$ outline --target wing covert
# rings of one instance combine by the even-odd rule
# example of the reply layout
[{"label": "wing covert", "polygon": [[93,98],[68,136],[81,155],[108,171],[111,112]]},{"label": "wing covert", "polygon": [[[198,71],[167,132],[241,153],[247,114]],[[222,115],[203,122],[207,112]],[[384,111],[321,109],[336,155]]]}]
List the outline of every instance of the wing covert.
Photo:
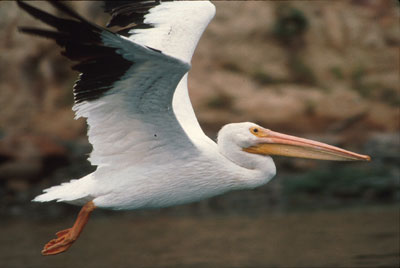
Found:
[{"label": "wing covert", "polygon": [[166,54],[186,62],[190,62],[195,49],[200,38],[205,29],[215,14],[215,7],[210,1],[180,1],[141,0],[137,1],[105,1],[104,9],[108,13],[112,15],[107,27],[118,26],[122,28],[119,33],[127,37],[134,42],[159,50]]},{"label": "wing covert", "polygon": [[[203,32],[215,14],[215,7],[210,1],[178,1],[141,0],[137,1],[105,1],[105,11],[109,13],[112,17],[108,25],[119,27],[119,32],[134,42],[159,50],[166,54],[190,63],[195,48]],[[193,139],[204,140],[208,139],[201,129],[194,112],[189,96],[187,83],[188,75],[187,73],[179,83],[173,98],[173,109],[178,120],[185,132]]]},{"label": "wing covert", "polygon": [[[176,87],[190,67],[188,63],[169,56],[159,51],[140,44],[136,44],[129,39],[87,21],[65,5],[55,1],[51,1],[51,5],[71,17],[67,19],[59,18],[35,8],[23,2],[18,2],[19,6],[33,16],[56,29],[56,31],[25,27],[19,28],[23,32],[53,39],[64,49],[62,55],[80,62],[72,67],[82,73],[74,88],[75,104],[73,108],[77,117],[85,117],[89,126],[88,132],[89,140],[93,146],[93,150],[89,159],[94,165],[111,165],[116,162],[121,165],[121,161],[129,156],[130,161],[140,162],[151,156],[153,161],[173,155],[177,151],[185,151],[193,153],[195,148],[176,118],[172,106],[172,101]],[[182,150],[182,147],[191,148],[193,150]]]}]

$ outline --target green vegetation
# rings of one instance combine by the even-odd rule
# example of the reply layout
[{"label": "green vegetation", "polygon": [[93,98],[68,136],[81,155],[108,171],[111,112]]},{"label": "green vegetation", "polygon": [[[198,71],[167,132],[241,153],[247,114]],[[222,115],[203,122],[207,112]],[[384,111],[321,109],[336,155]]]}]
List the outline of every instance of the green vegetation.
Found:
[{"label": "green vegetation", "polygon": [[381,87],[380,90],[379,99],[394,106],[399,106],[400,104],[400,92],[394,88],[386,87]]},{"label": "green vegetation", "polygon": [[351,78],[352,88],[357,91],[360,95],[364,97],[368,97],[370,94],[373,88],[370,84],[366,84],[363,80],[363,79],[367,74],[365,68],[361,65],[359,65],[355,67],[351,73]]},{"label": "green vegetation", "polygon": [[304,111],[307,116],[312,116],[316,114],[317,103],[314,101],[310,100],[306,100],[305,105],[305,109]]},{"label": "green vegetation", "polygon": [[298,55],[295,55],[289,59],[289,66],[295,83],[305,84],[310,85],[315,85],[317,81],[317,80],[312,70]]},{"label": "green vegetation", "polygon": [[[302,57],[302,49],[305,45],[304,38],[304,33],[308,30],[309,24],[307,17],[302,10],[292,7],[287,4],[281,4],[276,10],[276,20],[273,27],[273,33],[276,39],[281,42],[286,49],[288,54],[288,65],[291,75],[291,82],[309,85],[314,85],[318,82],[312,70],[305,62]],[[264,83],[270,83],[271,77],[264,76],[264,77],[257,73],[258,80]]]},{"label": "green vegetation", "polygon": [[255,81],[260,85],[276,84],[281,83],[287,82],[286,80],[282,79],[278,79],[273,77],[261,69],[256,69],[250,74],[251,78]]},{"label": "green vegetation", "polygon": [[208,99],[207,103],[206,103],[209,108],[220,109],[232,109],[233,107],[234,98],[230,95],[222,91],[220,91],[218,90],[212,97]]},{"label": "green vegetation", "polygon": [[308,21],[304,13],[300,10],[296,8],[291,7],[287,5],[281,5],[277,10],[277,18],[273,28],[273,32],[277,39],[281,41],[286,45],[290,45],[297,42],[299,38],[303,35],[308,28]]},{"label": "green vegetation", "polygon": [[396,197],[399,193],[400,187],[396,181],[396,171],[391,170],[383,167],[379,168],[356,168],[351,166],[343,167],[334,166],[330,168],[325,167],[320,169],[314,170],[305,175],[285,176],[282,182],[283,192],[289,202],[299,204],[308,205],[312,204],[318,207],[317,203],[335,200],[342,203],[345,200],[354,200],[377,201],[395,201]]},{"label": "green vegetation", "polygon": [[376,99],[387,103],[391,105],[396,106],[400,104],[400,94],[398,89],[386,86],[381,82],[366,82],[365,79],[368,75],[368,74],[364,66],[360,64],[354,67],[350,75],[352,89],[359,93],[361,97]]},{"label": "green vegetation", "polygon": [[227,62],[223,62],[221,65],[222,68],[228,71],[230,71],[234,73],[241,73],[244,71],[241,68],[240,64],[238,64],[235,62],[229,61],[225,61]]},{"label": "green vegetation", "polygon": [[334,66],[330,68],[330,71],[333,76],[337,79],[339,80],[343,80],[344,79],[344,75],[341,69],[337,66]]},{"label": "green vegetation", "polygon": [[262,69],[261,68],[253,70],[254,71],[250,73],[250,77],[260,85],[276,84],[283,83],[294,83],[310,85],[314,85],[318,82],[311,68],[298,57],[295,55],[291,57],[290,56],[288,66],[289,64],[289,68],[291,75],[291,79],[282,79],[274,77],[269,74]]}]

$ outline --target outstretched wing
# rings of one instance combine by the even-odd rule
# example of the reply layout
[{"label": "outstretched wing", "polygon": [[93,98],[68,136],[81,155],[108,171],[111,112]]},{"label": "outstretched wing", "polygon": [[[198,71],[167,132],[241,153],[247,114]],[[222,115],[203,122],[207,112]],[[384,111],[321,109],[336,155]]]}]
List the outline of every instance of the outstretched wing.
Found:
[{"label": "outstretched wing", "polygon": [[[176,103],[184,103],[184,111],[191,104],[187,96],[186,78],[182,79],[189,69],[191,55],[175,54],[167,41],[164,47],[152,46],[144,41],[140,42],[131,36],[128,38],[88,22],[74,11],[57,1],[49,1],[53,6],[67,15],[67,19],[59,18],[19,1],[19,6],[33,16],[56,29],[56,31],[25,27],[19,29],[23,32],[53,39],[64,48],[62,55],[79,62],[72,68],[82,73],[74,87],[75,106],[76,117],[86,117],[89,126],[88,135],[93,147],[90,160],[94,165],[120,165],[149,160],[155,162],[169,156],[176,156],[178,152],[194,153],[195,147],[177,119],[179,112],[173,110],[173,100],[176,87],[183,92]],[[134,2],[120,1],[137,7],[144,3],[152,3],[146,8],[147,16],[144,12],[144,23],[148,15],[155,14],[152,10],[160,7],[165,8],[159,1],[138,1]],[[180,48],[193,46],[193,51],[202,31],[198,33],[196,42],[190,41]],[[116,11],[110,11],[115,24],[119,21]],[[117,7],[118,2],[113,5],[106,4],[106,10]],[[200,25],[204,29],[210,19],[202,20],[206,25]],[[153,35],[150,40],[166,37]],[[133,32],[142,29],[138,28],[132,27]],[[133,33],[139,35],[142,39],[145,34]],[[185,115],[181,118],[189,118]],[[197,124],[195,117],[193,122]]]},{"label": "outstretched wing", "polygon": [[[215,14],[215,6],[208,1],[171,1],[149,0],[141,0],[137,1],[105,1],[104,9],[112,16],[107,27],[116,27],[120,30],[118,32],[136,43],[141,44],[159,50],[163,53],[182,60],[186,62],[190,62],[197,44],[203,32]],[[173,108],[179,122],[188,135],[193,139],[207,139],[199,125],[189,98],[187,84],[187,73],[177,86],[173,100]]]}]

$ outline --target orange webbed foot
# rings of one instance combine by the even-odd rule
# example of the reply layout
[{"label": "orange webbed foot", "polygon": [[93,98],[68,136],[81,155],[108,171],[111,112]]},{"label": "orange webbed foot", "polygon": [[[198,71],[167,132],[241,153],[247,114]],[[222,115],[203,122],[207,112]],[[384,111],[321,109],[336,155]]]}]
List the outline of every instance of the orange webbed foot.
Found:
[{"label": "orange webbed foot", "polygon": [[71,231],[71,228],[67,228],[69,229],[62,230],[56,233],[57,238],[59,238]]},{"label": "orange webbed foot", "polygon": [[69,249],[72,245],[78,238],[83,229],[87,222],[91,213],[95,208],[94,202],[90,201],[84,205],[79,213],[74,225],[70,228],[60,231],[56,233],[57,238],[53,239],[46,244],[41,252],[44,256],[51,255],[55,255],[64,252]]},{"label": "orange webbed foot", "polygon": [[61,253],[69,249],[75,241],[76,239],[73,234],[71,228],[70,228],[56,233],[57,238],[50,241],[45,245],[43,250],[41,251],[42,255],[53,255]]}]

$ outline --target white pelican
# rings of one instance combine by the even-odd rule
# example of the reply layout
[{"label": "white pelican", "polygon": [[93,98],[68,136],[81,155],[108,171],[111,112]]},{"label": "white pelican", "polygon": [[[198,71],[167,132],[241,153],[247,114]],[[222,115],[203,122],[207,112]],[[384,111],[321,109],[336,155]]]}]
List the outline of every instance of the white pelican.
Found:
[{"label": "white pelican", "polygon": [[123,30],[116,33],[91,23],[60,2],[54,0],[49,3],[70,18],[58,18],[18,0],[18,5],[25,11],[56,30],[47,30],[28,27],[19,28],[23,32],[53,39],[64,49],[63,55],[78,62],[73,68],[81,73],[74,87],[76,118],[85,117],[89,126],[88,137],[93,147],[89,160],[98,169],[84,177],[47,189],[33,200],[37,202],[58,201],[83,206],[73,227],[56,233],[57,237],[45,245],[42,255],[52,255],[66,251],[78,237],[88,220],[91,212],[96,208],[127,210],[142,208],[164,207],[196,201],[234,190],[258,187],[270,181],[277,171],[270,155],[330,160],[370,160],[369,156],[358,154],[318,142],[278,133],[249,122],[229,124],[224,126],[218,133],[218,144],[204,134],[196,118],[188,96],[187,77],[193,52],[202,33],[215,14],[215,6],[208,1],[190,1],[166,2],[158,0],[130,1],[106,1],[104,8],[112,16],[108,26],[121,26]]}]

